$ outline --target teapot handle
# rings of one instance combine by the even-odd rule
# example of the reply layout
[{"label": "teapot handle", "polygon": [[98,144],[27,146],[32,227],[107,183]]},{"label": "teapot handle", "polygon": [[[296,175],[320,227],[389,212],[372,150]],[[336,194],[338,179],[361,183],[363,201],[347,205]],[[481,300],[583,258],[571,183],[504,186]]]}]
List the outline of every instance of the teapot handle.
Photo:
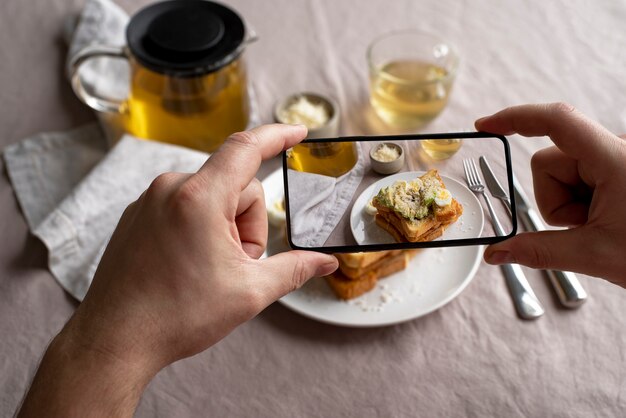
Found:
[{"label": "teapot handle", "polygon": [[128,60],[129,58],[125,48],[120,47],[102,46],[88,46],[77,53],[70,63],[71,83],[74,92],[81,101],[96,111],[115,113],[122,113],[125,106],[125,101],[100,97],[87,91],[82,83],[79,71],[81,65],[90,59],[105,56],[115,58]]}]

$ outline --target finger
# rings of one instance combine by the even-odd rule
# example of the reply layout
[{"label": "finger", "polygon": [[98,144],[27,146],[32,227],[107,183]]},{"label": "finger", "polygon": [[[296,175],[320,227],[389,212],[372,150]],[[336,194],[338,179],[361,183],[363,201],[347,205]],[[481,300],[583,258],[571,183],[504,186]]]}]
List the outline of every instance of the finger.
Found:
[{"label": "finger", "polygon": [[217,179],[220,184],[226,184],[228,189],[243,190],[256,174],[262,161],[270,158],[300,142],[306,137],[307,131],[303,125],[294,125],[272,124],[258,127],[249,131],[241,132],[231,135],[227,141],[214,153],[200,169],[197,175],[207,181],[212,178]]},{"label": "finger", "polygon": [[554,146],[541,150],[534,154],[531,161],[536,201],[541,214],[549,225],[566,226],[580,225],[586,222],[589,209],[589,202],[582,202],[577,191],[582,187],[586,187],[581,178],[578,167],[578,161],[568,156]]},{"label": "finger", "polygon": [[548,269],[583,272],[587,271],[589,265],[593,267],[596,255],[591,240],[594,234],[584,232],[583,227],[568,230],[533,232],[523,233],[502,242],[488,246],[483,257],[488,264],[500,264],[515,263],[538,269]]},{"label": "finger", "polygon": [[252,258],[259,258],[265,250],[267,244],[268,228],[267,214],[266,209],[263,189],[261,183],[258,179],[254,178],[240,195],[239,204],[237,208],[235,220],[242,247],[245,253]]},{"label": "finger", "polygon": [[595,161],[605,161],[613,149],[616,138],[613,134],[597,123],[588,118],[571,106],[563,103],[554,103],[550,104],[535,104],[510,107],[490,116],[477,120],[474,125],[478,130],[507,135],[518,133],[525,136],[543,136],[548,135],[559,148],[567,154],[577,159],[584,158],[591,158]]},{"label": "finger", "polygon": [[262,283],[255,283],[255,287],[262,290],[262,297],[266,306],[294,290],[299,288],[311,278],[324,276],[330,274],[338,268],[338,261],[334,256],[327,254],[299,250],[281,253],[259,261],[254,264],[255,271],[252,279]]}]

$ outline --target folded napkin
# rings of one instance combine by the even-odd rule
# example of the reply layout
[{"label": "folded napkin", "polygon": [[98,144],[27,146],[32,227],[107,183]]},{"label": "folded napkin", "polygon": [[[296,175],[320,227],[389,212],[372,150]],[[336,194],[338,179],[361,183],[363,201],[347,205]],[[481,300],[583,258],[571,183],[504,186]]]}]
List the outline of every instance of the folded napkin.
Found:
[{"label": "folded napkin", "polygon": [[[116,143],[105,132],[111,132],[111,125],[93,123],[71,131],[40,133],[6,148],[3,154],[9,177],[31,232],[40,238],[49,250],[49,267],[54,276],[71,295],[81,301],[86,293],[105,247],[124,209],[142,193],[156,176],[167,171],[195,172],[207,158],[207,154],[172,145],[142,140],[126,135],[110,150],[110,145]],[[66,37],[70,42],[68,61],[83,47],[95,44],[122,45],[128,16],[110,0],[87,0],[79,19],[69,19],[66,25]],[[112,97],[122,98],[126,95],[128,68],[121,60],[103,59],[80,67],[83,82],[99,93]],[[251,89],[251,109],[249,128],[260,124],[253,92]]]},{"label": "folded napkin", "polygon": [[[70,61],[85,47],[97,45],[103,45],[120,47],[125,45],[125,29],[130,17],[122,9],[110,0],[87,0],[79,18],[70,15],[65,22],[65,38],[69,45],[68,55],[66,63],[66,68],[68,79],[71,74]],[[129,77],[129,68],[127,63],[120,59],[102,58],[88,61],[81,66],[80,74],[83,84],[96,94],[107,97],[122,100],[128,95]]]},{"label": "folded napkin", "polygon": [[82,300],[90,284],[105,247],[126,206],[138,198],[156,176],[167,171],[194,172],[207,160],[207,154],[177,146],[142,140],[126,135],[108,153],[105,140],[97,125],[90,125],[70,132],[41,134],[6,148],[4,155],[8,172],[22,210],[32,233],[41,239],[49,250],[49,268],[64,288],[78,300]]},{"label": "folded napkin", "polygon": [[359,158],[352,170],[338,178],[315,174],[288,170],[289,190],[289,202],[291,214],[291,228],[292,240],[295,245],[306,247],[321,247],[328,239],[348,208],[357,189],[363,178],[365,164],[362,152],[359,148]]}]

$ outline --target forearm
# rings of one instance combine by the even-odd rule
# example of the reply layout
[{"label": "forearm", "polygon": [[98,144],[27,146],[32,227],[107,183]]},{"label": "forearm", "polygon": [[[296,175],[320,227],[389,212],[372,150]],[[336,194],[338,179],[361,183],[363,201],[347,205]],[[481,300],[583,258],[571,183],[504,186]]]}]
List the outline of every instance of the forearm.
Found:
[{"label": "forearm", "polygon": [[51,342],[44,356],[20,411],[17,417],[101,417],[132,417],[144,388],[155,374],[147,370],[141,363],[132,364],[113,355],[81,344],[67,327]]}]

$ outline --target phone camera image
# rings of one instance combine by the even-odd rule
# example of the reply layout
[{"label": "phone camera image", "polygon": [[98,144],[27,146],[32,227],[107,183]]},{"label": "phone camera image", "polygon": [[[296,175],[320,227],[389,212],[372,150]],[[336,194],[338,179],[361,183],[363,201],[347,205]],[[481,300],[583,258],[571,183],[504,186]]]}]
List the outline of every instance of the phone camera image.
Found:
[{"label": "phone camera image", "polygon": [[445,134],[341,138],[309,140],[286,151],[284,158],[285,205],[288,239],[291,247],[328,252],[348,252],[393,249],[488,244],[515,235],[517,224],[511,200],[512,171],[508,141],[502,136],[468,132]]}]

